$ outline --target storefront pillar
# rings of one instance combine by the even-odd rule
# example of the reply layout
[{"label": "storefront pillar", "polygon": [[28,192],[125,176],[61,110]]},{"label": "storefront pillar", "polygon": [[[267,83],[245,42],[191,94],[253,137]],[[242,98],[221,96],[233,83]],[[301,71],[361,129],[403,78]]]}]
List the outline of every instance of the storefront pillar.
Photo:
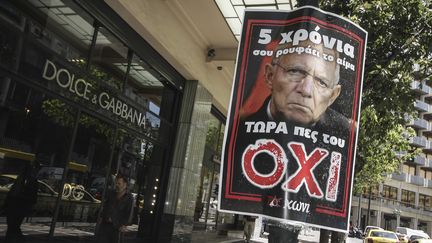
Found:
[{"label": "storefront pillar", "polygon": [[[377,214],[376,219],[377,217],[377,223],[376,225],[380,227],[383,227],[381,226],[382,216],[382,212],[381,210],[377,210]],[[380,200],[382,200],[381,198]]]},{"label": "storefront pillar", "polygon": [[394,230],[395,230],[397,226],[398,228],[400,225],[400,214],[397,214],[396,217],[396,225],[395,229],[391,229]]},{"label": "storefront pillar", "polygon": [[208,128],[206,123],[209,119],[212,102],[212,95],[196,81],[188,81],[185,86],[176,139],[172,166],[170,170],[164,210],[158,232],[158,242],[190,242],[193,225],[193,221],[200,177],[206,139],[207,130]]}]

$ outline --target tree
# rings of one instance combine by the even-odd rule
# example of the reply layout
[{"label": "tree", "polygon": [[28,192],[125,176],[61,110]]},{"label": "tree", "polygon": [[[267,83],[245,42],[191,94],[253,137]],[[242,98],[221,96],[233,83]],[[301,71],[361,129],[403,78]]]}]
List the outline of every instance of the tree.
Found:
[{"label": "tree", "polygon": [[[414,108],[415,95],[411,88],[411,83],[415,80],[423,81],[431,76],[432,18],[431,4],[430,0],[334,0],[321,0],[320,7],[325,10],[345,16],[355,22],[368,31],[365,72],[364,78],[360,127],[356,161],[356,173],[354,187],[357,192],[367,186],[375,185],[383,181],[386,175],[397,170],[400,164],[414,156],[417,151],[409,145],[408,138],[415,135],[415,130],[406,127],[405,115],[416,116]],[[398,155],[398,151],[407,151],[405,155]]]}]

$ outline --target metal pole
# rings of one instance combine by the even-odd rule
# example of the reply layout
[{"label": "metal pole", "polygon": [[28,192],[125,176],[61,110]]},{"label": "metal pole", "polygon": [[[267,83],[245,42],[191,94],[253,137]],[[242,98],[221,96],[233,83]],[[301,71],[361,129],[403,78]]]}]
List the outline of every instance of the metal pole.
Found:
[{"label": "metal pole", "polygon": [[66,162],[65,167],[63,171],[62,179],[60,185],[57,198],[56,197],[56,202],[54,212],[48,237],[49,240],[51,240],[54,234],[54,232],[60,207],[61,201],[62,198],[64,185],[66,181],[66,177],[68,173],[68,164],[70,160],[74,145],[77,133],[79,122],[81,111],[79,108],[76,114],[73,131],[69,146],[68,153],[66,158]]},{"label": "metal pole", "polygon": [[115,148],[118,135],[118,128],[117,125],[114,129],[114,132],[111,143],[111,148],[107,169],[105,175],[105,182],[103,187],[104,187],[101,197],[101,202],[97,218],[95,230],[95,235],[98,233],[100,224],[99,225],[98,219],[101,218],[102,210],[103,210],[103,206],[105,202],[105,196],[108,189],[108,183],[110,182],[109,178],[111,175],[111,167],[114,155]]}]

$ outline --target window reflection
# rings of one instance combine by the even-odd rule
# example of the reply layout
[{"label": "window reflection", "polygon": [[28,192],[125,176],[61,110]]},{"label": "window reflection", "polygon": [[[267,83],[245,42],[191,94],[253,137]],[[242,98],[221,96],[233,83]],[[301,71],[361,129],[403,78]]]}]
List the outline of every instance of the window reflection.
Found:
[{"label": "window reflection", "polygon": [[99,28],[95,47],[93,51],[92,60],[90,71],[92,75],[105,83],[116,90],[122,90],[126,72],[126,69],[121,69],[117,67],[119,63],[127,67],[127,60],[128,50],[126,46],[113,35],[104,27]]},{"label": "window reflection", "polygon": [[224,136],[225,128],[225,124],[221,124],[219,140],[217,141],[219,141],[217,145],[216,154],[219,155],[219,159],[220,161],[220,157],[222,153],[222,149]]},{"label": "window reflection", "polygon": [[[133,55],[125,91],[126,96],[135,101],[143,107],[149,110],[157,115],[159,115],[162,98],[164,87],[162,83],[158,79],[146,63],[137,56]],[[122,67],[123,69],[126,67]]]},{"label": "window reflection", "polygon": [[19,40],[19,36],[15,31],[14,29],[6,26],[5,24],[1,23],[0,26],[0,32],[3,33],[8,33],[7,35],[1,34],[0,35],[0,46],[2,47],[0,50],[0,64],[8,68],[10,68],[14,67],[15,60],[16,60],[18,55],[17,50],[17,44],[18,44],[17,40]]},{"label": "window reflection", "polygon": [[93,28],[91,19],[84,11],[79,8],[71,1],[65,0],[67,1],[57,0],[53,1],[33,0],[28,1],[41,12],[45,13],[52,21],[59,25],[62,25],[63,28],[69,31],[69,33],[75,36],[75,38],[88,45],[91,43],[93,32]]},{"label": "window reflection", "polygon": [[[21,227],[25,233],[33,225],[49,224],[52,220],[57,197],[61,192],[60,187],[63,169],[58,167],[65,164],[68,147],[68,139],[73,131],[71,125],[58,117],[73,117],[76,111],[62,102],[57,100],[57,106],[44,106],[55,99],[7,78],[7,82],[5,92],[7,93],[6,106],[0,110],[0,153],[4,155],[0,159],[0,205],[4,205],[6,197],[12,189],[13,185],[17,184],[30,170],[37,180],[33,185],[37,188],[35,204],[21,205],[20,210],[25,211],[25,216],[32,217]],[[49,228],[40,226],[40,233],[47,235]],[[5,217],[5,212],[14,212],[14,208],[10,207],[1,214],[0,218]],[[32,167],[38,164],[42,167],[37,170]],[[55,110],[61,106],[61,113]],[[3,218],[0,222],[5,222]],[[24,196],[31,193],[27,192]]]},{"label": "window reflection", "polygon": [[220,135],[220,121],[215,118],[217,117],[212,116],[210,117],[212,118],[207,121],[208,125],[208,127],[206,139],[206,146],[210,147],[212,150],[216,150],[217,145]]},{"label": "window reflection", "polygon": [[53,52],[63,57],[68,61],[77,65],[83,67],[87,61],[87,54],[91,44],[93,33],[94,35],[93,19],[75,4],[71,1],[62,1],[60,0],[52,1],[30,0],[29,2],[32,6],[30,9],[34,10],[38,16],[44,16],[36,21],[28,18],[28,27],[31,37],[42,45],[48,48]]},{"label": "window reflection", "polygon": [[207,130],[205,151],[203,161],[203,166],[201,172],[201,177],[196,200],[194,219],[194,227],[198,228],[202,227],[212,229],[216,229],[219,222],[221,222],[221,218],[229,218],[229,214],[219,214],[216,209],[218,204],[219,182],[220,158],[220,152],[223,136],[223,131],[222,129],[224,126],[220,120],[211,113],[210,118],[207,122]]}]

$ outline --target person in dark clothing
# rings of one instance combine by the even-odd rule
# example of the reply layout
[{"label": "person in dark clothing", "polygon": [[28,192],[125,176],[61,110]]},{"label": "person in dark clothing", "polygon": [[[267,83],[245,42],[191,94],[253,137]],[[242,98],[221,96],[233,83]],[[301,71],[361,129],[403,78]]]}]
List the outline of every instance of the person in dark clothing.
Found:
[{"label": "person in dark clothing", "polygon": [[37,200],[38,184],[36,177],[39,167],[39,165],[35,162],[33,166],[27,165],[21,174],[17,178],[15,182],[8,193],[6,198],[4,208],[6,216],[7,224],[7,230],[5,238],[6,243],[23,242],[23,235],[20,227],[25,217],[30,215]]},{"label": "person in dark clothing", "polygon": [[130,224],[131,219],[133,202],[133,198],[132,194],[128,190],[128,180],[121,175],[117,175],[115,182],[115,190],[108,192],[104,203],[101,215],[98,238],[98,242],[103,243],[116,243],[120,242],[120,233],[126,231],[126,226]]}]

